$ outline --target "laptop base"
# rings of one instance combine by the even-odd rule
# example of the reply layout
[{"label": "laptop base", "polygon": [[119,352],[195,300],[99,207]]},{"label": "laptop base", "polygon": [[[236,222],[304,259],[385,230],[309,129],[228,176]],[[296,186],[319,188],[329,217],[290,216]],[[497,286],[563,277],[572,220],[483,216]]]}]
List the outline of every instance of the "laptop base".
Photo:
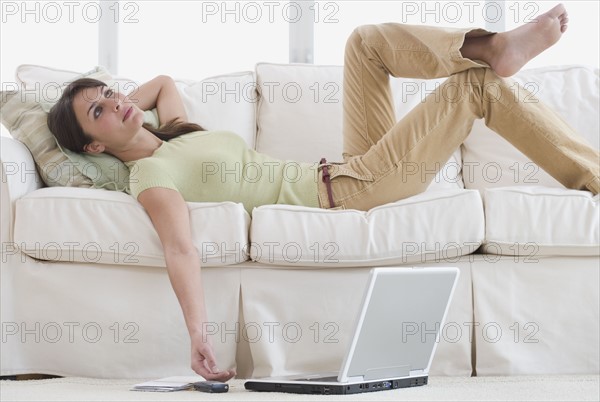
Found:
[{"label": "laptop base", "polygon": [[421,386],[428,383],[428,376],[420,376],[422,377],[403,378],[360,383],[343,384],[337,383],[326,384],[296,383],[289,383],[250,381],[245,382],[245,387],[247,390],[271,392],[297,393],[300,394],[320,394],[324,395],[333,394],[354,394],[410,387]]}]

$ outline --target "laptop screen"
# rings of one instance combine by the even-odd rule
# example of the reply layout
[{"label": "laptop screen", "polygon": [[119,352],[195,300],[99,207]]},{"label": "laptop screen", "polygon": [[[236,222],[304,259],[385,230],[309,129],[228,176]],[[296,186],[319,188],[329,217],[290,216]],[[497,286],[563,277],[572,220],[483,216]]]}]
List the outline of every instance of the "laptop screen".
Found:
[{"label": "laptop screen", "polygon": [[441,329],[459,272],[457,268],[376,268],[373,272],[357,322],[355,334],[341,372],[340,380],[344,381],[346,377],[364,376],[364,379],[408,376],[412,370],[421,370],[427,374]]}]

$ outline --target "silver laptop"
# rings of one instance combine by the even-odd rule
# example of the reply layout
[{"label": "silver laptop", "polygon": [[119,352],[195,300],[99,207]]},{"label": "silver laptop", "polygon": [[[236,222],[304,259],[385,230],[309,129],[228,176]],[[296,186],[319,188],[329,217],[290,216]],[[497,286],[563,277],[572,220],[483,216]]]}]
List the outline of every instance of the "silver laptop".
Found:
[{"label": "silver laptop", "polygon": [[306,394],[351,394],[425,385],[428,380],[428,373],[459,275],[458,268],[372,268],[356,323],[355,329],[339,372],[333,373],[307,374],[284,377],[255,379],[245,382],[245,389],[257,391],[286,392]]}]

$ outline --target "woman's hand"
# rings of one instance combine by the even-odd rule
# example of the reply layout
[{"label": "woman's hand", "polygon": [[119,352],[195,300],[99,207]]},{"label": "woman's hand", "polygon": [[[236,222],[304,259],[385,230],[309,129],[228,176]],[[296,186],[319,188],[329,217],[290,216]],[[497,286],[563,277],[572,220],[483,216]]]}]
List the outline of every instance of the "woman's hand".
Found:
[{"label": "woman's hand", "polygon": [[207,380],[212,380],[225,382],[227,381],[236,375],[235,370],[227,370],[221,371],[218,367],[211,344],[204,335],[199,334],[191,337],[191,366],[193,370]]}]

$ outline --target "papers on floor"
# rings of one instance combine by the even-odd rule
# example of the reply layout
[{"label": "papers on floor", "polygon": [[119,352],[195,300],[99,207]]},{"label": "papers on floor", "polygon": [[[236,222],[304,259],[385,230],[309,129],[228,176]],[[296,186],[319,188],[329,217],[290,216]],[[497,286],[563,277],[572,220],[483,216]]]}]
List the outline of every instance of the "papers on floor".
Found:
[{"label": "papers on floor", "polygon": [[184,390],[192,388],[192,383],[206,380],[200,376],[173,376],[137,384],[136,384],[130,389],[133,391],[167,392],[169,392]]}]

